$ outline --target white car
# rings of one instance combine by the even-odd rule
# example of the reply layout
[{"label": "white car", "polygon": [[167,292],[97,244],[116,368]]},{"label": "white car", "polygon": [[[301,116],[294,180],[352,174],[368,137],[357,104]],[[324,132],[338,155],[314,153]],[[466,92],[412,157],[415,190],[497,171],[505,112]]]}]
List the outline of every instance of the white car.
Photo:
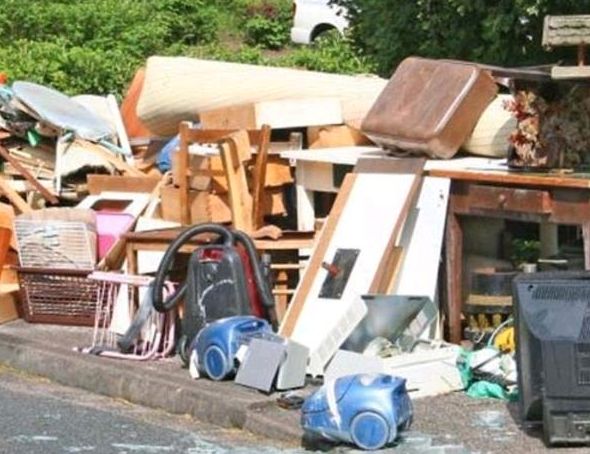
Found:
[{"label": "white car", "polygon": [[346,11],[342,8],[329,5],[329,0],[295,0],[293,5],[294,11],[294,23],[291,32],[291,39],[294,43],[305,44],[309,44],[321,34],[331,30],[337,30],[341,35],[349,24],[345,16]]}]

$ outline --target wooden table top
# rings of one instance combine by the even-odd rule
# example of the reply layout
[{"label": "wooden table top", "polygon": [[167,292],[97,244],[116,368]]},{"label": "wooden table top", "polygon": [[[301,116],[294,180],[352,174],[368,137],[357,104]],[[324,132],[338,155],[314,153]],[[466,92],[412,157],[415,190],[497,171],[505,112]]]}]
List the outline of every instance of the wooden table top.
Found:
[{"label": "wooden table top", "polygon": [[[508,170],[505,159],[501,159],[472,156],[468,157],[457,157],[447,160],[427,160],[424,167],[425,174],[429,175],[466,181],[531,186],[590,189],[590,173],[568,173],[550,172],[540,173],[513,171]],[[343,147],[289,151],[281,153],[282,157],[298,161],[354,165],[362,158],[380,159],[391,161],[407,159],[402,157],[392,157],[387,151],[377,147]]]},{"label": "wooden table top", "polygon": [[459,180],[484,183],[503,184],[525,186],[534,186],[560,188],[590,189],[590,174],[586,173],[529,173],[513,171],[503,171],[495,170],[491,171],[483,170],[473,170],[433,169],[426,171],[428,175],[433,176],[450,178],[453,180]]},{"label": "wooden table top", "polygon": [[[147,245],[158,245],[166,247],[182,233],[187,227],[175,227],[169,228],[138,232],[128,232],[122,236],[128,243],[140,248],[142,244]],[[274,240],[265,238],[253,239],[255,247],[260,250],[273,250],[302,249],[310,247],[310,232],[284,231],[282,236],[278,240]],[[193,238],[188,244],[196,246],[200,245],[209,244],[216,240],[217,235],[213,234],[204,233]]]}]

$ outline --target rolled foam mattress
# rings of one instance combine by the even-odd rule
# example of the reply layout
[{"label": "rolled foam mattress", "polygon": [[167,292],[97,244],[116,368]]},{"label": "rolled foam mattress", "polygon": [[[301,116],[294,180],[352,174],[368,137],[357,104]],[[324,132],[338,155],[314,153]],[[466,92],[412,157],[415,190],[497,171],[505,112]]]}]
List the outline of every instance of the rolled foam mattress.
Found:
[{"label": "rolled foam mattress", "polygon": [[337,97],[341,100],[343,115],[345,122],[352,125],[359,124],[385,86],[386,80],[373,76],[354,76],[340,75],[293,69],[250,65],[179,57],[164,57],[154,56],[147,60],[144,85],[137,106],[137,114],[146,127],[155,134],[166,136],[176,134],[179,122],[186,120],[195,120],[199,113],[230,106],[289,98],[330,97]]}]

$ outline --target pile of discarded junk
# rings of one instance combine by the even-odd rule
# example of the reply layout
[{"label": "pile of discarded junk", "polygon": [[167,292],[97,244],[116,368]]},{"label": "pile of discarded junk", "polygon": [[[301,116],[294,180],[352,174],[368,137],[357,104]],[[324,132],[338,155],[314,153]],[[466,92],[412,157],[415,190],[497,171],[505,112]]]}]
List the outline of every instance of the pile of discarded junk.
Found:
[{"label": "pile of discarded junk", "polygon": [[[547,443],[588,442],[590,359],[587,307],[590,275],[580,270],[589,265],[588,247],[566,254],[568,240],[580,238],[577,227],[559,228],[555,224],[579,225],[588,242],[590,175],[583,172],[589,161],[590,88],[587,67],[498,68],[460,61],[407,58],[388,80],[155,55],[136,74],[120,107],[114,96],[69,96],[33,82],[14,81],[0,87],[0,153],[3,162],[0,240],[0,260],[3,265],[0,304],[0,324],[20,316],[29,322],[92,326],[93,340],[74,353],[147,361],[178,355],[192,377],[225,380],[269,393],[304,388],[310,377],[323,377],[324,385],[301,403],[302,426],[310,433],[374,450],[388,444],[413,422],[411,400],[463,390],[472,396],[519,400],[524,420],[543,421]],[[563,40],[572,18],[547,18],[547,45],[584,45]],[[530,236],[530,223],[540,223],[539,236]],[[526,247],[540,243],[537,256]]]}]

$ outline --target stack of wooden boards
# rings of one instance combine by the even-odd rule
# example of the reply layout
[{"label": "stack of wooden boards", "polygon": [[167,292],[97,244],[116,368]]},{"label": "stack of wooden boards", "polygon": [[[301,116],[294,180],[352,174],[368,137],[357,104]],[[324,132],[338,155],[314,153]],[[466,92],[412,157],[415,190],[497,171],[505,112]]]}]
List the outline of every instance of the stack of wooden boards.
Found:
[{"label": "stack of wooden boards", "polygon": [[[272,138],[266,169],[265,192],[269,202],[265,210],[266,215],[284,215],[287,211],[284,185],[294,182],[288,161],[278,157],[278,152],[291,149],[363,144],[369,140],[350,125],[358,125],[385,84],[385,80],[374,77],[354,77],[280,68],[247,65],[185,58],[150,57],[145,67],[137,71],[121,107],[124,124],[132,142],[147,136],[171,137],[178,133],[179,123],[184,120],[198,122],[204,131],[223,130],[229,132],[240,129],[257,130],[266,124],[272,128]],[[215,155],[214,147],[208,151],[194,147],[188,164],[190,219],[183,219],[178,202],[184,171],[176,160],[172,160],[172,176],[162,188],[162,218],[174,222],[229,222],[230,214],[227,198],[227,185],[222,176],[221,160]],[[142,156],[136,164],[147,162]]]}]

